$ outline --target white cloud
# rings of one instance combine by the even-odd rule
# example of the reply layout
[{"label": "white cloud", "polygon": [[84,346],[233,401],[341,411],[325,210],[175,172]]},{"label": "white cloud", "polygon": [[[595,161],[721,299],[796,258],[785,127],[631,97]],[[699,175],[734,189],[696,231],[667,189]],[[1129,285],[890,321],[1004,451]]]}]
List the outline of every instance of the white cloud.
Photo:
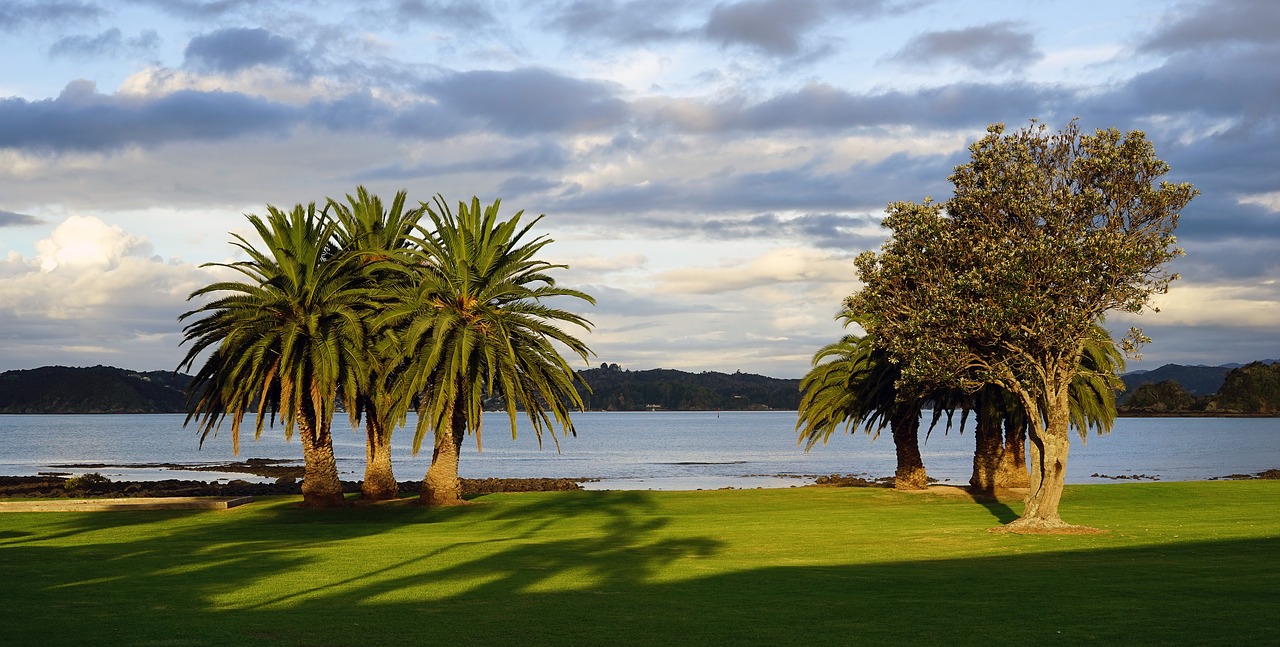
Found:
[{"label": "white cloud", "polygon": [[745,262],[727,263],[717,267],[699,268],[695,267],[666,271],[656,277],[662,291],[684,294],[714,294],[754,288],[779,283],[852,283],[852,264],[848,258],[815,250],[780,246]]},{"label": "white cloud", "polygon": [[73,216],[56,227],[50,238],[36,244],[41,269],[47,273],[59,267],[71,267],[80,266],[107,269],[117,266],[126,255],[149,252],[149,244],[145,240],[128,235],[120,227],[108,225],[95,217]]},{"label": "white cloud", "polygon": [[27,368],[54,363],[77,365],[126,359],[127,368],[173,369],[180,358],[180,324],[176,317],[190,307],[185,298],[193,291],[224,274],[189,264],[165,261],[151,255],[148,241],[93,217],[73,216],[60,223],[46,239],[36,242],[37,254],[30,258],[11,250],[0,272],[0,329],[10,334],[0,335],[0,370]]}]

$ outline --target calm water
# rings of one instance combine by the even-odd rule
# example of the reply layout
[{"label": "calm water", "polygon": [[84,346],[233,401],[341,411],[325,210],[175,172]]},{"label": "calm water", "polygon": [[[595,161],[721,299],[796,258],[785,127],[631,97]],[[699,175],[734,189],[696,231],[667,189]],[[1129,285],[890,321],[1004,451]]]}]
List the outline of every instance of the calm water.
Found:
[{"label": "calm water", "polygon": [[[484,452],[477,454],[473,437],[463,449],[462,476],[599,478],[585,487],[607,489],[704,489],[724,487],[783,487],[811,483],[816,476],[838,473],[872,477],[891,476],[895,468],[893,445],[887,433],[874,441],[865,434],[837,435],[806,454],[796,443],[794,412],[590,412],[574,415],[578,437],[561,438],[559,454],[549,436],[541,449],[526,422],[521,420],[518,439],[512,440],[504,414],[486,416]],[[33,475],[39,472],[98,472],[115,480],[153,480],[170,478],[267,480],[239,474],[141,467],[151,462],[198,466],[255,458],[288,459],[301,465],[301,446],[296,437],[287,443],[280,428],[266,430],[258,442],[243,437],[240,456],[233,456],[229,431],[199,446],[196,432],[182,426],[182,415],[0,415],[0,475]],[[1129,476],[1144,475],[1166,481],[1199,480],[1239,473],[1249,474],[1280,467],[1280,419],[1121,418],[1110,435],[1091,437],[1086,446],[1073,437],[1067,480],[1072,483],[1110,482],[1090,475]],[[936,429],[921,445],[928,474],[945,482],[966,483],[971,469],[973,434]],[[350,431],[344,420],[333,428],[340,472],[345,480],[359,480],[363,473],[363,431]],[[394,466],[399,480],[420,479],[429,465],[429,449],[417,457],[410,456],[411,431],[399,430],[393,440]]]}]

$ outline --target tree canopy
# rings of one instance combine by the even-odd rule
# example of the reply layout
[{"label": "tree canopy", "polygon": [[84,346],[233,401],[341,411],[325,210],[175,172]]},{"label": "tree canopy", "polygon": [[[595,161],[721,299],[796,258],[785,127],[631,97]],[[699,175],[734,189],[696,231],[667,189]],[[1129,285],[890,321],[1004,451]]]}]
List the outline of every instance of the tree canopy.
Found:
[{"label": "tree canopy", "polygon": [[[855,261],[864,288],[847,300],[847,307],[870,315],[868,330],[901,366],[899,393],[919,393],[946,385],[972,392],[989,383],[1002,386],[1021,399],[1031,415],[1032,486],[1026,511],[1015,527],[1063,525],[1057,513],[1068,446],[1070,384],[1080,371],[1082,351],[1096,333],[1094,325],[1108,311],[1140,312],[1154,309],[1151,296],[1164,293],[1176,277],[1166,263],[1180,254],[1174,234],[1180,212],[1197,192],[1190,184],[1174,184],[1160,180],[1169,170],[1140,131],[1123,134],[1112,128],[1085,135],[1074,121],[1057,133],[1035,123],[1009,134],[997,124],[969,148],[971,158],[950,176],[955,194],[945,202],[890,203],[884,223],[893,235],[879,253],[865,252]],[[1147,340],[1140,330],[1132,328],[1121,344],[1131,354]]]}]

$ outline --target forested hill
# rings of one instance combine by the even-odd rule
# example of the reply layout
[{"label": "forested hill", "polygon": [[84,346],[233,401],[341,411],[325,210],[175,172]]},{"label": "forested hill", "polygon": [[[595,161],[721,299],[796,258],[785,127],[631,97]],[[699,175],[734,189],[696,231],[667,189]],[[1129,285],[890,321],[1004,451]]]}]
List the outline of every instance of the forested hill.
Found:
[{"label": "forested hill", "polygon": [[[781,379],[746,373],[690,372],[666,369],[630,371],[613,364],[582,371],[578,374],[593,388],[590,393],[579,387],[585,405],[591,410],[795,410],[800,405],[799,379]],[[188,375],[167,371],[139,372],[104,366],[85,368],[49,367],[0,373],[0,414],[35,413],[184,413],[184,389],[191,379]],[[1280,366],[1269,360],[1237,368],[1169,365],[1150,371],[1122,376],[1128,387],[1120,398],[1122,414],[1139,415],[1180,412],[1274,414],[1280,407],[1276,383],[1280,378]]]},{"label": "forested hill", "polygon": [[16,414],[21,413],[180,413],[185,411],[184,389],[190,380],[190,376],[168,371],[138,372],[106,366],[79,368],[54,366],[27,370],[17,370],[0,373],[0,413]]},{"label": "forested hill", "polygon": [[1266,360],[1228,369],[1216,390],[1209,394],[1196,393],[1175,378],[1141,384],[1126,393],[1117,408],[1122,415],[1252,415],[1273,416],[1280,415],[1280,362]]},{"label": "forested hill", "polygon": [[1192,366],[1172,364],[1167,364],[1153,370],[1129,373],[1122,376],[1122,380],[1126,386],[1125,393],[1120,396],[1121,403],[1139,389],[1142,384],[1154,384],[1170,380],[1177,382],[1186,391],[1197,396],[1208,396],[1218,391],[1233,366]]},{"label": "forested hill", "polygon": [[651,409],[674,410],[793,410],[798,408],[800,396],[799,379],[780,379],[739,372],[731,374],[712,372],[692,373],[666,369],[634,371],[622,370],[615,365],[582,371],[578,373],[593,391],[578,389],[588,409],[622,411]]}]

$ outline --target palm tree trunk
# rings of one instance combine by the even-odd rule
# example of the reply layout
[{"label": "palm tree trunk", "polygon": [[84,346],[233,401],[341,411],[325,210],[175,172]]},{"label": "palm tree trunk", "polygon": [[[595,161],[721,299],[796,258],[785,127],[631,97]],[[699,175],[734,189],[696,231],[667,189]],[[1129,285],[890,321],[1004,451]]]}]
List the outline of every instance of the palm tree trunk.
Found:
[{"label": "palm tree trunk", "polygon": [[970,485],[972,489],[982,492],[992,492],[996,486],[997,473],[1002,457],[1001,417],[1000,409],[993,400],[997,396],[988,391],[982,392],[977,408],[977,422],[975,432],[975,447]]},{"label": "palm tree trunk", "polygon": [[461,406],[455,406],[452,418],[452,429],[445,433],[436,435],[431,464],[424,479],[420,496],[421,503],[433,506],[459,505],[463,503],[461,485],[458,468],[460,452],[467,426],[466,418]]},{"label": "palm tree trunk", "polygon": [[995,477],[995,486],[1001,488],[1027,488],[1030,484],[1030,476],[1028,470],[1026,458],[1026,441],[1027,433],[1025,421],[1014,415],[1007,415],[1004,422],[1004,444]]},{"label": "palm tree trunk", "polygon": [[315,424],[314,417],[305,412],[300,412],[298,416],[298,425],[303,447],[304,463],[304,477],[302,485],[303,507],[337,507],[347,505],[343,495],[342,485],[338,475],[331,436],[327,425]]},{"label": "palm tree trunk", "polygon": [[920,411],[913,407],[900,407],[894,412],[891,422],[892,433],[897,457],[897,469],[894,481],[895,490],[921,490],[927,488],[927,477],[919,449],[918,438]]},{"label": "palm tree trunk", "polygon": [[372,414],[366,417],[366,472],[361,488],[363,498],[370,500],[386,500],[395,498],[398,494],[398,484],[393,474],[391,458],[390,433],[379,424]]}]

